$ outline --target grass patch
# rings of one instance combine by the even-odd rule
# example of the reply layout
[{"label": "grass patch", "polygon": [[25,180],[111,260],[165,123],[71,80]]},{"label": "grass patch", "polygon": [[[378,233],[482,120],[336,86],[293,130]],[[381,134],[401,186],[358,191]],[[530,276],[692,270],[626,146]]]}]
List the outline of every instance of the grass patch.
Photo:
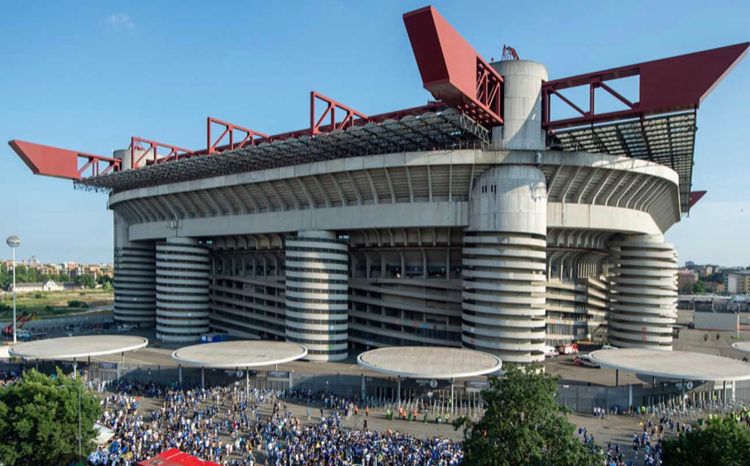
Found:
[{"label": "grass patch", "polygon": [[[87,310],[94,306],[113,304],[113,292],[102,290],[68,290],[56,292],[42,292],[26,293],[17,295],[17,314],[34,313],[39,317],[53,317]],[[0,320],[12,319],[12,294],[6,293],[0,299]]]}]

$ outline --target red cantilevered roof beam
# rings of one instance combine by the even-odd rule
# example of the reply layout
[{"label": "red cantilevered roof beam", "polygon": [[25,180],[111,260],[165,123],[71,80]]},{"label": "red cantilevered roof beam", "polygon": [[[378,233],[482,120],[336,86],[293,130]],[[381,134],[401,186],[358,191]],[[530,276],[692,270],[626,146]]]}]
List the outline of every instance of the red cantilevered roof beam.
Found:
[{"label": "red cantilevered roof beam", "polygon": [[[720,81],[746,54],[750,43],[743,43],[664,59],[662,59],[549,81],[542,85],[543,111],[543,126],[550,130],[567,127],[598,123],[627,118],[642,117],[647,115],[697,109],[702,101]],[[638,101],[629,100],[616,91],[605,82],[633,76],[639,76],[639,95]],[[622,110],[597,113],[595,102],[595,89],[601,89],[620,101],[626,108]],[[577,105],[558,91],[579,86],[589,86],[588,101],[586,105]],[[552,96],[556,96],[579,116],[561,119],[551,119],[551,104]]]},{"label": "red cantilevered roof beam", "polygon": [[691,208],[703,198],[707,193],[708,192],[704,190],[702,191],[691,191],[690,194],[688,204],[689,208]]},{"label": "red cantilevered roof beam", "polygon": [[[177,160],[183,157],[192,155],[193,151],[176,146],[133,136],[130,145],[131,168],[138,168],[146,164],[160,163],[173,160]],[[167,153],[159,153],[159,149],[167,149]]]},{"label": "red cantilevered roof beam", "polygon": [[[310,97],[310,134],[315,135],[323,131],[343,130],[350,126],[352,126],[357,119],[367,120],[368,116],[354,109],[321,94],[311,90]],[[321,115],[317,117],[316,104],[319,101],[325,102],[326,106]],[[343,117],[338,121],[336,110],[339,110],[339,116],[343,111]],[[328,126],[323,124],[327,118],[329,121]]]},{"label": "red cantilevered roof beam", "polygon": [[404,14],[403,18],[424,86],[433,96],[471,116],[479,122],[488,126],[495,126],[503,124],[502,111],[502,93],[503,79],[443,17],[433,7],[429,6]]},{"label": "red cantilevered roof beam", "polygon": [[[207,117],[207,153],[209,154],[231,150],[240,149],[249,145],[252,146],[264,139],[268,139],[268,135],[211,117]],[[223,127],[221,134],[214,140],[212,137],[212,127],[217,125]],[[228,144],[220,146],[219,145],[228,135]]]},{"label": "red cantilevered roof beam", "polygon": [[120,160],[113,158],[49,146],[18,140],[12,140],[8,143],[34,174],[75,180],[79,180],[83,177],[101,175],[120,170]]}]

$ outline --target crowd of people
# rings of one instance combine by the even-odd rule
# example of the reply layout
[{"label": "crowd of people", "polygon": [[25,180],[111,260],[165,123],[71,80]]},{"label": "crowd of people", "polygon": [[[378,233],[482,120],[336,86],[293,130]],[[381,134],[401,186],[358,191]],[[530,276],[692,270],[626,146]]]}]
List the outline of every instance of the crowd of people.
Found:
[{"label": "crowd of people", "polygon": [[[392,431],[378,432],[362,429],[344,429],[339,412],[351,414],[354,402],[338,396],[324,396],[321,400],[321,418],[317,423],[306,424],[289,410],[278,391],[253,389],[248,393],[237,387],[218,387],[186,390],[129,382],[123,382],[107,388],[102,400],[103,411],[101,424],[114,432],[112,440],[89,455],[89,464],[93,466],[132,466],[169,448],[176,448],[206,460],[229,466],[253,466],[257,464],[286,465],[420,465],[451,466],[460,464],[462,455],[460,443],[439,437],[424,439]],[[317,398],[318,394],[287,393],[295,401],[309,397]],[[148,407],[141,404],[148,399],[162,402],[159,406]],[[330,410],[328,415],[323,415],[323,408]]]},{"label": "crowd of people", "polygon": [[[374,431],[367,428],[369,409],[366,401],[309,390],[283,391],[253,388],[248,392],[238,386],[216,387],[205,389],[182,389],[150,383],[123,380],[108,384],[89,382],[89,387],[101,393],[102,413],[100,424],[112,431],[112,438],[89,455],[90,466],[133,466],[172,447],[223,466],[253,466],[262,464],[283,466],[300,465],[409,465],[458,466],[463,458],[461,442],[441,437],[423,438],[390,430]],[[632,434],[632,446],[609,442],[604,450],[607,466],[658,466],[662,464],[663,442],[669,436],[692,431],[692,424],[666,416],[642,420],[640,430]],[[314,420],[312,407],[307,408],[306,422],[289,409],[286,402],[316,406]],[[585,427],[579,427],[578,438],[585,444],[597,449],[594,437]],[[345,428],[342,419],[361,414],[365,422],[357,428]],[[17,381],[19,374],[12,371],[0,371],[0,386]],[[744,410],[736,414],[737,420],[750,427],[750,412]],[[599,408],[593,415],[602,419],[609,413]]]},{"label": "crowd of people", "polygon": [[1,370],[3,371],[0,371],[0,386],[2,386],[8,383],[11,383],[18,379],[18,373],[15,371],[8,370],[10,371]]},{"label": "crowd of people", "polygon": [[[626,446],[612,443],[608,443],[605,453],[607,457],[607,466],[657,466],[662,464],[663,443],[668,435],[677,435],[691,431],[693,427],[690,423],[678,421],[669,416],[662,416],[657,420],[653,418],[641,422],[641,430],[632,434],[632,452],[626,452]],[[631,459],[626,459],[627,455]]]}]

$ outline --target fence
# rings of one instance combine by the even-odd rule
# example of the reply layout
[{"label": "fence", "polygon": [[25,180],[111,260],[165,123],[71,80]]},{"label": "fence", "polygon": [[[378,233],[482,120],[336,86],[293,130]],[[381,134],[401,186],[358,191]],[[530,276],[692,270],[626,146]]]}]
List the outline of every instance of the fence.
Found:
[{"label": "fence", "polygon": [[[182,367],[109,363],[94,363],[87,365],[79,362],[79,367],[91,380],[112,381],[119,377],[146,382],[191,387],[234,384],[243,385],[247,382],[250,387],[263,389],[268,388],[279,390],[300,389],[334,394],[352,399],[365,399],[371,407],[392,406],[398,398],[396,391],[397,383],[395,378],[366,376],[359,374],[320,374],[301,371],[250,371],[249,377],[242,371]],[[560,384],[557,397],[559,403],[576,412],[590,414],[596,407],[614,411],[625,412],[632,408],[647,407],[650,411],[696,409],[717,410],[750,402],[750,381],[723,384],[705,383],[686,386],[687,402],[683,409],[682,396],[683,389],[678,383],[666,382],[626,385],[617,387],[575,384]],[[402,381],[400,398],[403,405],[428,407],[429,412],[445,413],[452,408],[453,413],[463,413],[474,416],[483,409],[480,391],[487,383],[475,380],[457,383],[453,388],[453,398],[447,381]],[[68,372],[72,370],[71,363],[43,363],[33,364],[46,373],[53,373],[56,365]],[[0,370],[21,370],[23,364],[0,364]],[[33,363],[27,363],[24,367],[31,367]]]}]

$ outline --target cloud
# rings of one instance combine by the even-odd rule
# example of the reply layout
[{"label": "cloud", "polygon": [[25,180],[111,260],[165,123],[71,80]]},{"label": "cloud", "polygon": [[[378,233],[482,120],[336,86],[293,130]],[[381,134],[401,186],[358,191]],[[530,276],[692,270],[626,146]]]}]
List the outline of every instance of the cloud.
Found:
[{"label": "cloud", "polygon": [[131,29],[135,28],[135,23],[128,14],[122,13],[114,13],[105,19],[105,23],[114,28]]}]

